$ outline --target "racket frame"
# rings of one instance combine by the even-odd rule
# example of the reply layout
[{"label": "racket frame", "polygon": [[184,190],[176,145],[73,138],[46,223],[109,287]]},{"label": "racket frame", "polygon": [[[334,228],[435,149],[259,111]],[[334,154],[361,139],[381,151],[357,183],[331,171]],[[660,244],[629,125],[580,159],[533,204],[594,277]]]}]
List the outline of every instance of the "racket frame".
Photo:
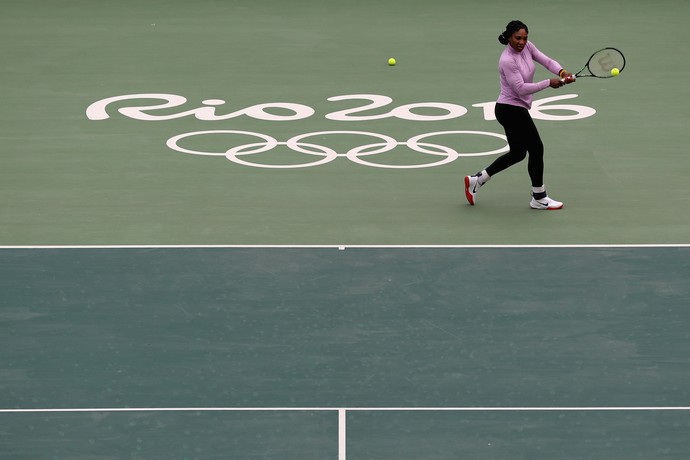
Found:
[{"label": "racket frame", "polygon": [[[604,75],[594,75],[591,70],[590,65],[594,56],[601,52],[605,50],[610,50],[614,51],[620,55],[623,60],[623,64],[618,68],[619,72],[622,72],[625,66],[626,62],[625,56],[619,49],[612,47],[606,47],[598,50],[593,53],[587,61],[583,68],[573,76],[577,78],[583,77],[604,78],[611,78],[615,76],[610,74]],[[591,73],[587,74],[581,74],[586,70],[587,70]]]}]

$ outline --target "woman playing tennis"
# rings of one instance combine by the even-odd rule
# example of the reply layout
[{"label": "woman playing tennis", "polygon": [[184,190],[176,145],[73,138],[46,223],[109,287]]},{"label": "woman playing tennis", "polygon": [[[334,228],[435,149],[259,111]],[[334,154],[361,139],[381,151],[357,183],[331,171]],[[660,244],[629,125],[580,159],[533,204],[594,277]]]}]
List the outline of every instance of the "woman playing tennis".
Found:
[{"label": "woman playing tennis", "polygon": [[[563,208],[563,203],[552,199],[547,194],[543,180],[544,164],[543,160],[544,148],[537,129],[529,113],[534,93],[549,88],[558,88],[564,84],[573,82],[572,74],[561,67],[559,63],[539,51],[535,45],[528,41],[528,28],[523,22],[515,20],[509,23],[504,31],[498,38],[499,42],[507,46],[501,55],[499,61],[500,93],[495,106],[496,119],[504,127],[510,151],[496,159],[490,166],[475,175],[465,177],[465,193],[470,206],[475,204],[477,192],[491,177],[525,159],[529,152],[528,171],[532,186],[531,209],[554,210]],[[535,61],[559,77],[533,82],[535,71]]]}]

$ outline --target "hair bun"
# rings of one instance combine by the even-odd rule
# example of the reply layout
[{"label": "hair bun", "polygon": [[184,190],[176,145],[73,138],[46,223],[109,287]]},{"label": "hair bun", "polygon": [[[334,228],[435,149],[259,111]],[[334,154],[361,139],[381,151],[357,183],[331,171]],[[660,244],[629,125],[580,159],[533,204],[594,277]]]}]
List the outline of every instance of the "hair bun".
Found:
[{"label": "hair bun", "polygon": [[498,40],[501,44],[506,45],[510,42],[505,38],[505,32],[498,36]]}]

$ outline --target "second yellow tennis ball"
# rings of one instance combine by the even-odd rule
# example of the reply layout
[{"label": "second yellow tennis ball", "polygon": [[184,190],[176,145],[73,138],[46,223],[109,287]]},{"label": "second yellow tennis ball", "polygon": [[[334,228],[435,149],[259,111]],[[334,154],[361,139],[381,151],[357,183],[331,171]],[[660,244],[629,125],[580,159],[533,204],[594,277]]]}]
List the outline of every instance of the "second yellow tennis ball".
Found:
[{"label": "second yellow tennis ball", "polygon": [[620,71],[618,68],[613,68],[611,71],[611,75],[614,76],[614,77],[619,75]]},{"label": "second yellow tennis ball", "polygon": [[388,63],[391,66],[395,66],[396,64],[396,59],[394,58],[389,58]]}]

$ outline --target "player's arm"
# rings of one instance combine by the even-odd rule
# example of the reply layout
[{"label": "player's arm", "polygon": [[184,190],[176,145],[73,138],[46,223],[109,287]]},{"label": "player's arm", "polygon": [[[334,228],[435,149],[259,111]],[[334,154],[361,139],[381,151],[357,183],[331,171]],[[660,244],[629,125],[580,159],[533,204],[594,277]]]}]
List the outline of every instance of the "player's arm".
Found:
[{"label": "player's arm", "polygon": [[550,79],[532,83],[525,82],[516,63],[512,60],[506,61],[501,62],[501,68],[506,82],[514,92],[521,96],[526,96],[548,88],[551,83]]},{"label": "player's arm", "polygon": [[[556,88],[565,84],[573,83],[575,81],[572,77],[572,73],[563,68],[558,62],[541,52],[531,41],[528,46],[534,60],[559,77],[558,79],[550,78],[550,85],[552,88]],[[556,80],[560,80],[560,84],[557,86]]]}]

